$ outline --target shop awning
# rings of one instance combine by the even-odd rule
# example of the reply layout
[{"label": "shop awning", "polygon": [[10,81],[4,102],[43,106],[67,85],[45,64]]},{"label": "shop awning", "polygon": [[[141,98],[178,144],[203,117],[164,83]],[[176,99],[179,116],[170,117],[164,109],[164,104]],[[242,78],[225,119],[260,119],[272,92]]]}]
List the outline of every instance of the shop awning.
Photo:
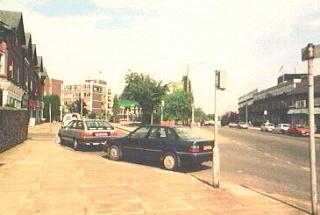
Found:
[{"label": "shop awning", "polygon": [[[286,113],[289,114],[306,114],[310,113],[307,111],[309,110],[305,108],[303,109],[291,109]],[[315,114],[320,114],[320,108],[315,108]]]},{"label": "shop awning", "polygon": [[140,106],[138,102],[131,100],[121,100],[115,103],[117,104],[114,105],[118,106],[129,107]]}]

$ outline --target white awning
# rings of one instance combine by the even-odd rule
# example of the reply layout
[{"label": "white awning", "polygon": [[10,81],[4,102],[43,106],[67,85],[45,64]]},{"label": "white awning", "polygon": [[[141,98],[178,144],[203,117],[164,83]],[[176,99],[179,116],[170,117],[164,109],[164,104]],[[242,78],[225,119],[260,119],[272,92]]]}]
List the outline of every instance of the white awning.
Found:
[{"label": "white awning", "polygon": [[[309,110],[305,108],[303,109],[291,109],[286,113],[289,114],[306,114],[310,113],[307,111]],[[315,114],[320,114],[320,108],[316,107],[318,108],[315,108]]]}]

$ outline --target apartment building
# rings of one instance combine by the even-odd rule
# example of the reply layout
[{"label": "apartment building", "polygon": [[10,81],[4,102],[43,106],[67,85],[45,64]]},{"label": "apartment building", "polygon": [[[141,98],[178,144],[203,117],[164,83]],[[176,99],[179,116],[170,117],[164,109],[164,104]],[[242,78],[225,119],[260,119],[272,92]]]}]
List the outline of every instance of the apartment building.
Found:
[{"label": "apartment building", "polygon": [[67,106],[78,100],[83,102],[82,103],[88,111],[89,113],[93,113],[99,116],[107,116],[112,114],[113,99],[110,87],[107,86],[107,82],[102,80],[94,79],[86,80],[85,79],[84,83],[78,84],[65,85],[63,89],[63,94],[62,99],[65,111],[67,110]]}]

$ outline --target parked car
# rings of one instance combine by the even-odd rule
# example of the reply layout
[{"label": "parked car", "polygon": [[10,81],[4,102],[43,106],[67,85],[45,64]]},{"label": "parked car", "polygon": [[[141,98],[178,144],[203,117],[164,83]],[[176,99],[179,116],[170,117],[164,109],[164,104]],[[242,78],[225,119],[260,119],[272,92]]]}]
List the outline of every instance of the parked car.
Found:
[{"label": "parked car", "polygon": [[275,127],[273,123],[264,123],[260,126],[260,130],[263,131],[272,132]]},{"label": "parked car", "polygon": [[214,126],[214,122],[215,124],[214,120],[208,120],[204,122],[203,125],[206,126]]},{"label": "parked car", "polygon": [[68,113],[63,116],[62,124],[63,126],[67,126],[72,120],[80,120],[81,118],[80,114],[78,113]]},{"label": "parked car", "polygon": [[243,129],[248,129],[248,127],[247,123],[243,122],[239,122],[237,126],[238,128]]},{"label": "parked car", "polygon": [[59,130],[58,135],[61,144],[71,144],[75,150],[79,150],[82,146],[104,145],[107,139],[112,137],[119,136],[115,128],[107,122],[102,120],[84,119],[86,120],[74,120],[70,122],[67,126],[64,126]]},{"label": "parked car", "polygon": [[214,140],[204,140],[196,136],[190,128],[153,125],[145,125],[138,128],[126,136],[108,140],[106,146],[106,152],[109,159],[117,161],[123,159],[134,158],[132,159],[140,158],[144,160],[148,160],[159,161],[162,167],[168,170],[176,170],[183,165],[199,165],[203,162],[212,160],[212,149],[214,146]]},{"label": "parked car", "polygon": [[273,130],[273,133],[281,134],[285,134],[289,131],[287,130],[292,126],[289,124],[282,123],[278,124]]},{"label": "parked car", "polygon": [[298,124],[296,125],[295,125],[291,128],[288,129],[288,135],[297,136],[309,136],[310,131],[308,130],[310,129],[302,125]]},{"label": "parked car", "polygon": [[238,127],[238,124],[234,122],[230,122],[228,125],[229,128],[234,128]]}]

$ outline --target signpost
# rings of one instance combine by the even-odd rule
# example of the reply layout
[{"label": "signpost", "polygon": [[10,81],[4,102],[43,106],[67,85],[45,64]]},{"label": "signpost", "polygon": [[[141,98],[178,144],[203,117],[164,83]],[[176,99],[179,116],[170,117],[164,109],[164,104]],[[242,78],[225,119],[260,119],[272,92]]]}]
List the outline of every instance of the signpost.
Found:
[{"label": "signpost", "polygon": [[224,72],[216,70],[215,73],[215,88],[214,92],[215,92],[214,112],[214,143],[213,154],[212,163],[213,161],[212,168],[212,181],[213,187],[218,188],[219,188],[220,174],[220,156],[219,145],[217,140],[218,132],[218,122],[217,103],[217,90],[225,90],[226,88],[225,83],[226,85],[226,75]]},{"label": "signpost", "polygon": [[316,46],[310,43],[309,43],[306,48],[302,48],[302,61],[308,61],[308,101],[309,107],[308,105],[309,113],[309,122],[310,132],[309,137],[310,159],[310,173],[311,193],[312,214],[317,215],[318,213],[317,202],[317,186],[316,163],[315,140],[315,130],[314,107],[314,88],[313,65],[313,59],[315,58],[319,58],[320,56],[320,45],[316,45]]}]

